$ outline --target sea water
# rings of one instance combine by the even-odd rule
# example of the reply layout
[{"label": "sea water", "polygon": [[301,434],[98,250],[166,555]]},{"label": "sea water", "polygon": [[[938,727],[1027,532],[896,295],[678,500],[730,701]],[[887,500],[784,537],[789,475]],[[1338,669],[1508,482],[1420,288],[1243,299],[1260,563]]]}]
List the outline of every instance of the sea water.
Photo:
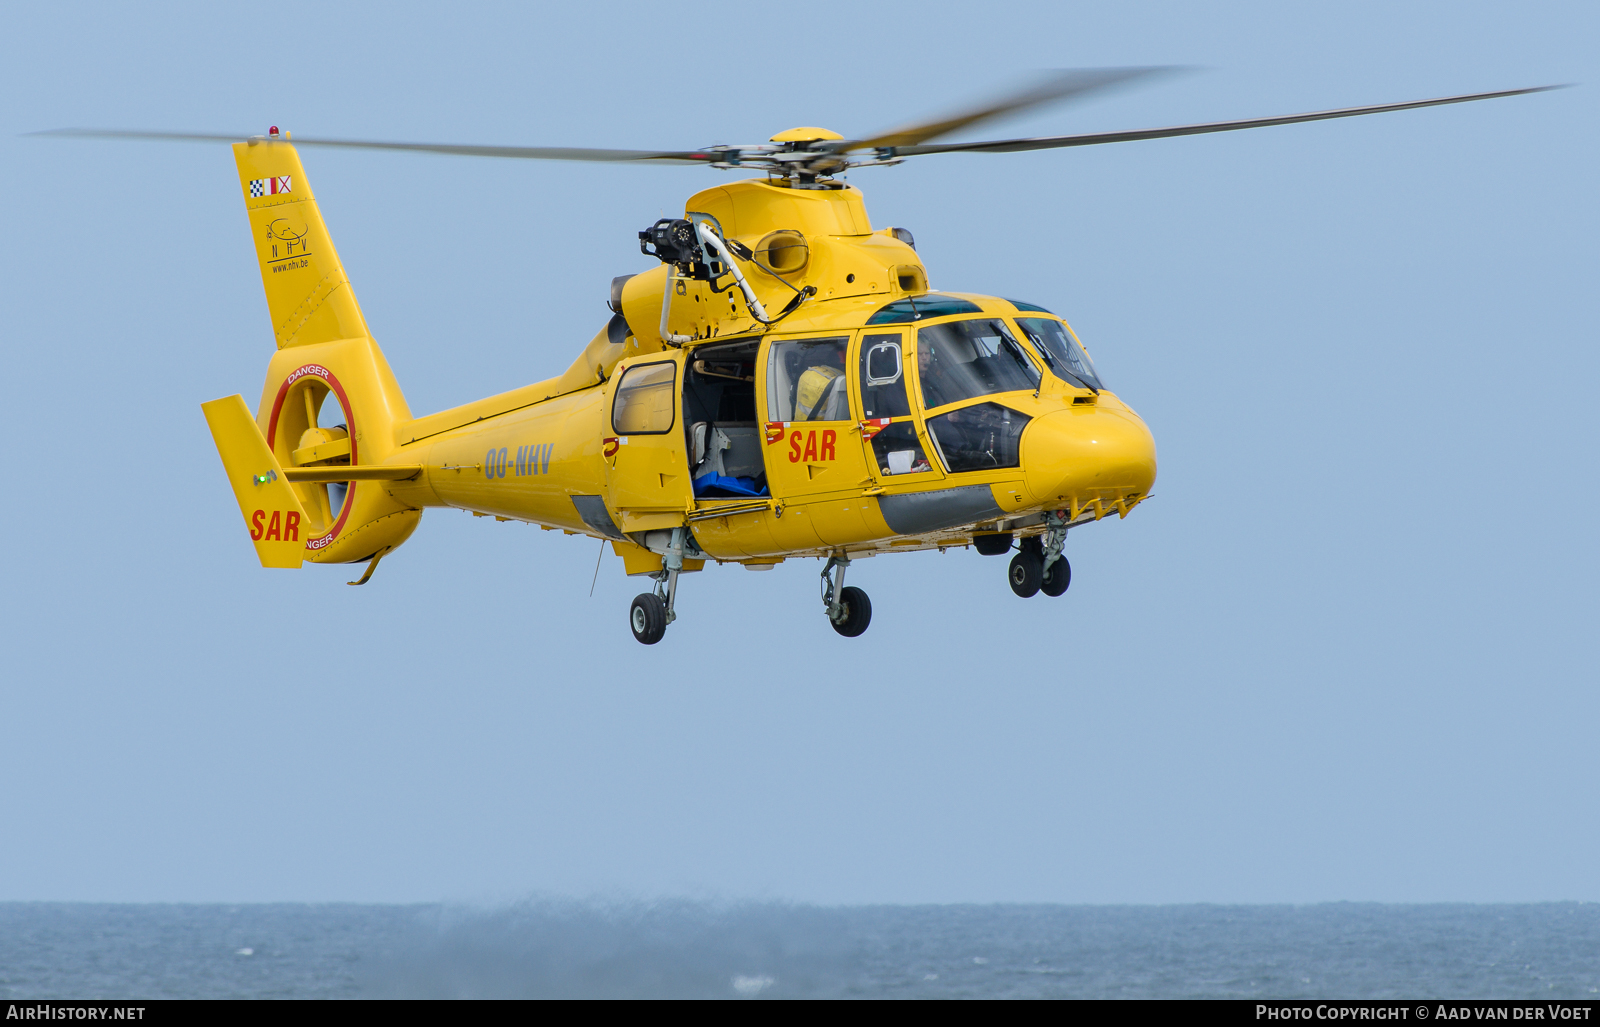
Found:
[{"label": "sea water", "polygon": [[0,904],[0,999],[73,998],[915,997],[920,998],[1470,998],[1591,999],[1600,994],[1600,904],[1461,905],[1145,906],[965,905],[823,907],[775,903],[530,901],[496,907],[329,904],[222,905]]}]

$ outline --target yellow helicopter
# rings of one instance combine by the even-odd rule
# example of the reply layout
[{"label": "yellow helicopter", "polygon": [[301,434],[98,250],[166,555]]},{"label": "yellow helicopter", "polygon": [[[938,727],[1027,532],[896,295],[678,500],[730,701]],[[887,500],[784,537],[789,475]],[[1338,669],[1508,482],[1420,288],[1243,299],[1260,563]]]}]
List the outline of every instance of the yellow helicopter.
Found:
[{"label": "yellow helicopter", "polygon": [[[239,394],[201,404],[262,566],[366,562],[360,585],[415,530],[426,507],[449,507],[609,541],[630,575],[650,576],[655,587],[632,600],[628,622],[638,642],[656,644],[674,618],[678,578],[712,560],[762,571],[793,557],[822,558],[821,597],[828,620],[841,636],[860,636],[872,618],[867,593],[844,582],[852,562],[881,554],[970,545],[986,556],[1012,554],[1007,579],[1017,596],[1064,594],[1072,576],[1063,548],[1069,529],[1132,511],[1149,496],[1157,473],[1154,440],[1140,417],[1102,383],[1085,347],[1057,313],[1021,300],[933,289],[907,229],[871,226],[860,191],[841,180],[844,171],[944,152],[1009,152],[1221,132],[1517,95],[1553,86],[1149,130],[967,143],[928,142],[990,117],[1107,88],[1159,69],[1109,69],[1060,73],[1027,90],[949,117],[854,141],[822,128],[792,128],[761,144],[669,152],[447,145],[302,138],[297,144],[520,158],[701,165],[761,174],[693,194],[681,218],[662,219],[639,234],[641,250],[661,264],[610,283],[610,318],[561,375],[439,413],[416,417],[366,325],[287,130],[232,143],[277,345],[254,415]],[[238,137],[70,129],[62,134],[206,140]]]}]

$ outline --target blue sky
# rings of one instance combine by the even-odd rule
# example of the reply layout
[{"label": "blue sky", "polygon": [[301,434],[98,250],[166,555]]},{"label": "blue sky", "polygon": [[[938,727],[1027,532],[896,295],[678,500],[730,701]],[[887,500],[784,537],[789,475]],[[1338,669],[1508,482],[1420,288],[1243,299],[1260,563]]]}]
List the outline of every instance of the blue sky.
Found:
[{"label": "blue sky", "polygon": [[[45,6],[10,11],[0,132],[11,225],[0,262],[6,309],[0,644],[0,899],[384,901],[559,894],[752,896],[826,902],[999,901],[1089,902],[1600,899],[1597,754],[1594,331],[1597,10],[1591,4],[1163,4],[513,5]],[[936,287],[1011,295],[1062,311],[1091,348],[1109,386],[1146,417],[1160,448],[1156,496],[1129,518],[1072,533],[1073,589],[1061,600],[1013,598],[999,562],[968,551],[874,559],[851,570],[875,605],[867,635],[842,640],[821,615],[810,561],[758,576],[730,566],[683,579],[677,624],[651,649],[630,640],[625,607],[640,586],[607,554],[591,599],[596,543],[440,510],[359,590],[345,568],[261,571],[248,548],[198,405],[221,395],[258,396],[272,338],[227,147],[24,138],[23,132],[69,126],[187,129],[491,143],[675,148],[760,139],[797,123],[862,134],[990,94],[1042,68],[1149,64],[1196,69],[1151,86],[985,128],[971,136],[1064,133],[1236,118],[1558,82],[1586,83],[1557,93],[1336,122],[1048,153],[943,156],[854,173],[875,224],[911,227]],[[364,311],[418,414],[558,374],[603,322],[610,277],[644,269],[634,234],[725,172],[305,151],[305,164]]]}]

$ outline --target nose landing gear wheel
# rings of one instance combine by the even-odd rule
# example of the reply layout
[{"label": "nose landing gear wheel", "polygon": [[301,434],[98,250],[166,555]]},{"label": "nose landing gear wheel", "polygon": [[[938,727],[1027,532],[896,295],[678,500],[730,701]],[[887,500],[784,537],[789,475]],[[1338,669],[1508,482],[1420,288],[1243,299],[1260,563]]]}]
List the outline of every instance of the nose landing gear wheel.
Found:
[{"label": "nose landing gear wheel", "polygon": [[1069,587],[1071,579],[1071,569],[1066,557],[1060,557],[1044,572],[1040,589],[1047,596],[1058,597],[1066,592]]},{"label": "nose landing gear wheel", "polygon": [[835,630],[844,637],[856,637],[862,634],[870,624],[871,616],[871,603],[866,593],[860,588],[850,586],[842,589],[839,602],[843,609],[843,614],[839,620],[832,622]]},{"label": "nose landing gear wheel", "polygon": [[1040,591],[1043,578],[1043,561],[1041,556],[1031,549],[1024,549],[1014,556],[1009,565],[1008,580],[1013,592],[1018,596],[1024,598],[1032,597]]},{"label": "nose landing gear wheel", "polygon": [[665,602],[653,593],[642,593],[633,600],[630,610],[630,626],[636,640],[643,644],[652,645],[660,641],[667,627]]}]

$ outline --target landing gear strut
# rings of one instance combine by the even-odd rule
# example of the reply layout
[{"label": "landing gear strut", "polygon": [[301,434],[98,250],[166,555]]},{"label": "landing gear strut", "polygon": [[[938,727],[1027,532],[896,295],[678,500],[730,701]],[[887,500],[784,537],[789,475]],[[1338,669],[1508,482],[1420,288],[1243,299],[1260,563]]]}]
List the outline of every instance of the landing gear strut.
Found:
[{"label": "landing gear strut", "polygon": [[1068,519],[1064,511],[1051,511],[1045,517],[1046,531],[1042,537],[1030,537],[1023,540],[1008,569],[1008,581],[1014,593],[1026,599],[1040,592],[1053,597],[1061,596],[1069,588],[1072,568],[1062,553],[1067,533]]},{"label": "landing gear strut", "polygon": [[629,617],[630,627],[636,640],[643,644],[652,645],[661,640],[668,625],[675,620],[674,604],[677,581],[683,566],[683,555],[687,528],[678,527],[673,529],[670,547],[664,559],[662,570],[651,575],[655,582],[654,592],[637,595],[631,604]]},{"label": "landing gear strut", "polygon": [[871,603],[863,589],[843,586],[846,569],[850,561],[847,552],[831,557],[821,573],[822,600],[827,614],[835,630],[846,638],[860,636],[869,626],[871,618]]},{"label": "landing gear strut", "polygon": [[1048,596],[1057,597],[1065,593],[1070,585],[1072,568],[1062,552],[1066,540],[1068,517],[1064,511],[1053,511],[1046,515],[1047,528],[1040,547],[1043,553],[1041,591]]}]

